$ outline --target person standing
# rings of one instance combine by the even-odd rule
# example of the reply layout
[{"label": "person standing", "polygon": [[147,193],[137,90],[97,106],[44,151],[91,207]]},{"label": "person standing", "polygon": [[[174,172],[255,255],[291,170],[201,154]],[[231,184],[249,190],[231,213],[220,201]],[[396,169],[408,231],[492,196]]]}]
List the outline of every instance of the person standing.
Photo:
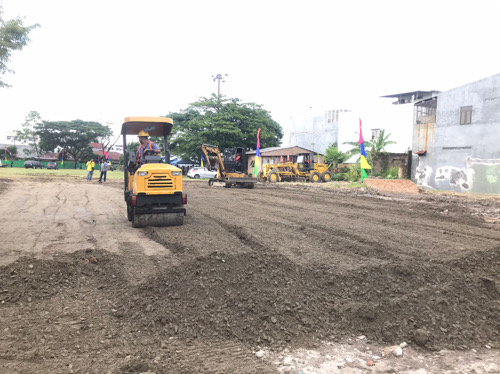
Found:
[{"label": "person standing", "polygon": [[91,182],[95,165],[95,163],[93,159],[92,159],[86,163],[87,177],[87,182]]},{"label": "person standing", "polygon": [[[106,160],[103,160],[101,163],[100,172],[100,176],[98,181],[99,183],[106,182],[106,176],[107,172],[108,164]],[[103,178],[104,175],[104,180],[102,180]]]}]

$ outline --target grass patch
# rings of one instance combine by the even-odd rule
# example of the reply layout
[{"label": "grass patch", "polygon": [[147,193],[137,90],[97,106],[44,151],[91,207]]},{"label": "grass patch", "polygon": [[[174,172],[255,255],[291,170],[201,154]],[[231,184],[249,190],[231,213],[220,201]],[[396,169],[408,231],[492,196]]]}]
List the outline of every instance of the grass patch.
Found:
[{"label": "grass patch", "polygon": [[[33,178],[57,179],[62,178],[78,179],[80,178],[85,179],[88,171],[79,169],[59,169],[59,170],[15,168],[0,168],[0,178],[14,179]],[[118,180],[123,180],[123,172],[116,170],[118,171],[107,171],[107,179]],[[94,171],[93,179],[98,179],[100,175],[100,171]]]},{"label": "grass patch", "polygon": [[364,183],[358,182],[351,182],[350,184],[345,187],[348,188],[366,188],[366,185]]}]

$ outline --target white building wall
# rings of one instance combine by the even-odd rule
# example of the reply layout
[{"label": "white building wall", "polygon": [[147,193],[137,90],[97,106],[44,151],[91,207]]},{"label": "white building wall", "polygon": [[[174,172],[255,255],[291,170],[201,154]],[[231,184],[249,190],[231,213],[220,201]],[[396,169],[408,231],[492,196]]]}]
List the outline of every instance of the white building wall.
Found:
[{"label": "white building wall", "polygon": [[385,134],[391,134],[389,140],[396,141],[395,145],[390,145],[385,149],[389,152],[402,153],[411,148],[412,140],[413,105],[394,105],[387,99],[376,98],[372,102],[352,110],[339,109],[313,113],[312,112],[290,116],[289,135],[283,145],[292,146],[296,145],[309,149],[313,149],[318,152],[323,153],[331,143],[337,143],[340,150],[344,152],[351,150],[352,146],[343,143],[350,142],[357,142],[359,138],[359,118],[362,122],[363,137],[365,141],[371,139],[372,129],[378,129],[385,130]]},{"label": "white building wall", "polygon": [[325,153],[326,149],[333,143],[338,143],[339,121],[343,112],[342,110],[328,110],[321,113],[311,113],[303,115],[295,115],[291,116],[290,125],[290,133],[288,143],[291,146],[297,146],[312,150],[319,153]]}]

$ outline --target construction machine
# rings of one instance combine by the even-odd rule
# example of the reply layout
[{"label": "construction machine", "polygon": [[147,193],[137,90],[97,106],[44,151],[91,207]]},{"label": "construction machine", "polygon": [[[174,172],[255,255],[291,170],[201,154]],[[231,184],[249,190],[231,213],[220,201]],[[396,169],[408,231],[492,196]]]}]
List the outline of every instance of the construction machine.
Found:
[{"label": "construction machine", "polygon": [[263,182],[267,181],[273,183],[284,181],[291,181],[304,180],[316,183],[321,181],[328,182],[332,180],[332,175],[327,165],[322,163],[318,163],[314,162],[314,153],[300,153],[297,157],[297,163],[288,162],[276,164],[265,164],[262,166],[262,170],[258,175],[258,179]]},{"label": "construction machine", "polygon": [[[182,225],[187,210],[183,207],[187,202],[187,197],[182,188],[182,170],[169,164],[170,160],[170,154],[168,146],[168,136],[171,132],[173,125],[172,119],[161,117],[126,117],[122,126],[124,161],[124,196],[127,208],[127,216],[133,227],[160,226],[171,226]],[[144,136],[157,136],[163,138],[165,157],[163,158],[153,149],[145,149],[142,158],[139,152],[127,151],[127,135]]]},{"label": "construction machine", "polygon": [[222,153],[217,146],[204,144],[201,147],[203,156],[206,161],[206,168],[209,170],[213,170],[218,172],[216,177],[209,180],[209,185],[213,185],[214,182],[221,182],[225,183],[225,187],[229,188],[233,186],[238,186],[248,188],[253,188],[258,180],[251,174],[247,174],[247,163],[246,150],[241,147],[225,148]]}]

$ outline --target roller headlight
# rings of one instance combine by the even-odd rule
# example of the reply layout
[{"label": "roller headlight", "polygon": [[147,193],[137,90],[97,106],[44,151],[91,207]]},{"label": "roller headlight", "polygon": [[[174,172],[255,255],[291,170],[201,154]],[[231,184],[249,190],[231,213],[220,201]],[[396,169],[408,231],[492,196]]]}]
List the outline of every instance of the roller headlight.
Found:
[{"label": "roller headlight", "polygon": [[147,176],[148,174],[148,172],[146,171],[139,171],[138,174],[138,176]]},{"label": "roller headlight", "polygon": [[181,175],[181,171],[172,171],[172,176],[180,176]]}]

